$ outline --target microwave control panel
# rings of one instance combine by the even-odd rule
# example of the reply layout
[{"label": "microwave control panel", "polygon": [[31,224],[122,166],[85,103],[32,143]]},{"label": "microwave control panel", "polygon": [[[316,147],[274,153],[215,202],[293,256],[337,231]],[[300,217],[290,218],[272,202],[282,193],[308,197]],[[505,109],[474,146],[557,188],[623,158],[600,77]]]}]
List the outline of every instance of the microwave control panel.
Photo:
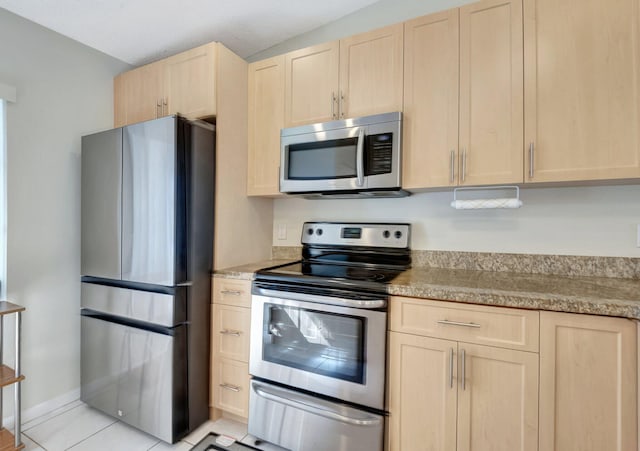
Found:
[{"label": "microwave control panel", "polygon": [[393,133],[382,133],[380,134],[368,135],[365,142],[366,148],[365,171],[365,175],[374,175],[392,173]]}]

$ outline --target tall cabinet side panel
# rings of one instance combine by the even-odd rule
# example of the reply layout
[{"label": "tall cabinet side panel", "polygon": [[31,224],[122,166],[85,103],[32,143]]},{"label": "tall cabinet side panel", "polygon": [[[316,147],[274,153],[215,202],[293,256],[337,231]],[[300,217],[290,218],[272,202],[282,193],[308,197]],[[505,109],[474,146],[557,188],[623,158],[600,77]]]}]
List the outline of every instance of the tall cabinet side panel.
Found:
[{"label": "tall cabinet side panel", "polygon": [[122,280],[169,286],[175,285],[176,176],[176,117],[167,117],[161,119],[135,124],[124,128],[123,136],[122,241]]},{"label": "tall cabinet side panel", "polygon": [[122,129],[120,128],[82,137],[81,170],[81,275],[119,280],[121,276],[121,246],[122,230],[121,226],[122,138]]},{"label": "tall cabinet side panel", "polygon": [[209,397],[210,315],[211,292],[210,281],[213,264],[214,209],[214,183],[215,147],[213,127],[206,124],[190,126],[190,147],[187,153],[187,168],[191,175],[187,178],[189,193],[187,222],[190,238],[189,242],[188,277],[190,281],[188,304],[188,316],[189,332],[188,343],[189,407],[189,425],[190,431],[209,419],[208,401]]}]

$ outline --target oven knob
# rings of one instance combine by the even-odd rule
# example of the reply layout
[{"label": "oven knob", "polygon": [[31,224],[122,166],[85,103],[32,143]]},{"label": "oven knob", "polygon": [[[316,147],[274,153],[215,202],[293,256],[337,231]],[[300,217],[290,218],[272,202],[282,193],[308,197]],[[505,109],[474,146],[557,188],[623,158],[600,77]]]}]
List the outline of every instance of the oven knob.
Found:
[{"label": "oven knob", "polygon": [[314,232],[312,228],[310,228],[307,230],[307,234],[309,235],[313,235]]},{"label": "oven knob", "polygon": [[323,230],[319,228],[319,229],[316,230],[316,234],[319,236],[321,236],[323,234]]},{"label": "oven knob", "polygon": [[390,232],[387,230],[386,229],[383,233],[383,237],[385,238],[389,238],[390,236]]},{"label": "oven knob", "polygon": [[400,231],[396,231],[394,235],[395,235],[395,238],[400,239],[402,236],[402,232]]}]

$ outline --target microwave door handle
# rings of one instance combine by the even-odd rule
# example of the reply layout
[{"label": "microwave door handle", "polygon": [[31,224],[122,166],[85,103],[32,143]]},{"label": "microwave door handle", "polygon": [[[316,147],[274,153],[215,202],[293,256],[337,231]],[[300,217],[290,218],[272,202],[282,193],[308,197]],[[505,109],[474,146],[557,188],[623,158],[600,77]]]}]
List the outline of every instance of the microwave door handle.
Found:
[{"label": "microwave door handle", "polygon": [[363,127],[359,131],[356,152],[356,169],[357,181],[356,183],[358,187],[363,187],[364,183],[364,147],[365,131]]}]

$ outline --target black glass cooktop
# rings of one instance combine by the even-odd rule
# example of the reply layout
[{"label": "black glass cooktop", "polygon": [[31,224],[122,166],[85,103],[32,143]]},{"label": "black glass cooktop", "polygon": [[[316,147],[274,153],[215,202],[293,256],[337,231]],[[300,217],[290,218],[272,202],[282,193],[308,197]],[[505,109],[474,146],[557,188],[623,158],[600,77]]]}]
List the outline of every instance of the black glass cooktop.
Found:
[{"label": "black glass cooktop", "polygon": [[264,280],[310,284],[326,286],[338,286],[373,290],[378,291],[385,291],[385,285],[389,283],[405,269],[401,268],[384,268],[308,262],[303,261],[260,270],[256,272],[256,280]]}]

